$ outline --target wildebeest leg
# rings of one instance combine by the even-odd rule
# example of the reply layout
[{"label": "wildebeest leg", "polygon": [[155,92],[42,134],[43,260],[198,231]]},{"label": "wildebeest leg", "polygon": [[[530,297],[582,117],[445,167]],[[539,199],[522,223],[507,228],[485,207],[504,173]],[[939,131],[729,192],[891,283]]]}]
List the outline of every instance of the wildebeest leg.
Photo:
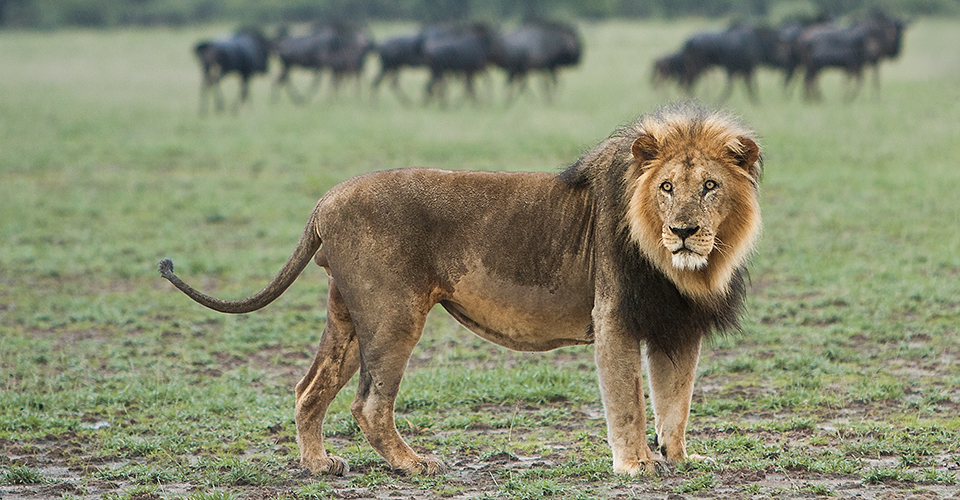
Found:
[{"label": "wildebeest leg", "polygon": [[681,76],[679,81],[680,87],[682,91],[686,96],[691,97],[694,95],[695,88],[697,80],[699,77],[699,73],[693,73],[691,74],[685,74]]},{"label": "wildebeest leg", "polygon": [[362,99],[362,80],[359,74],[354,74],[350,77],[354,78],[355,84],[354,83],[355,92],[357,99]]},{"label": "wildebeest leg", "polygon": [[559,84],[556,70],[550,69],[543,75],[543,89],[545,101],[548,103],[553,103],[555,94]]},{"label": "wildebeest leg", "polygon": [[399,78],[399,70],[394,70],[391,76],[391,88],[397,97],[401,104],[406,105],[410,103],[410,100],[403,90],[400,85]]},{"label": "wildebeest leg", "polygon": [[322,76],[323,74],[321,69],[316,69],[314,73],[314,78],[311,85],[306,93],[304,93],[301,100],[301,104],[305,104],[307,102],[311,100],[316,96],[320,89],[322,81]]},{"label": "wildebeest leg", "polygon": [[436,70],[431,70],[430,78],[427,83],[425,88],[423,105],[429,104],[436,96],[437,88],[440,78],[440,74]]},{"label": "wildebeest leg", "polygon": [[879,61],[872,65],[873,84],[874,92],[874,97],[878,100],[880,96],[880,63]]},{"label": "wildebeest leg", "polygon": [[[371,100],[375,102],[378,100],[379,94],[379,87],[383,80],[390,72],[392,77],[393,71],[381,67],[380,71],[374,79],[371,84]],[[396,89],[393,90],[396,92]]]},{"label": "wildebeest leg", "polygon": [[615,473],[635,475],[644,472],[656,472],[660,461],[650,450],[647,444],[644,393],[642,375],[642,347],[640,341],[614,319],[602,317],[595,312],[594,321],[596,330],[595,355],[608,430],[608,439],[613,455],[613,469]]},{"label": "wildebeest leg", "polygon": [[734,81],[736,74],[730,71],[727,71],[726,76],[726,83],[724,88],[719,99],[720,102],[725,102],[732,94],[733,87]]},{"label": "wildebeest leg", "polygon": [[792,93],[792,84],[795,72],[795,67],[789,66],[784,71],[783,90],[783,94],[784,98],[789,99]]},{"label": "wildebeest leg", "polygon": [[240,108],[246,101],[248,96],[249,88],[249,82],[250,76],[245,74],[241,74],[240,79],[240,90],[237,98],[234,104],[232,111],[234,114],[238,113]]},{"label": "wildebeest leg", "polygon": [[483,80],[483,85],[485,89],[485,97],[486,102],[493,102],[494,98],[494,83],[493,78],[490,72],[485,69],[480,71],[480,76]]},{"label": "wildebeest leg", "polygon": [[205,67],[203,73],[200,91],[200,101],[199,114],[202,115],[206,114],[207,108],[208,95],[211,91],[212,80],[212,76],[210,72],[210,69]]},{"label": "wildebeest leg", "polygon": [[208,95],[212,93],[214,102],[214,108],[216,112],[222,112],[225,105],[225,101],[220,82],[222,75],[219,66],[205,68],[202,86],[201,87],[201,99],[200,114],[206,114]]},{"label": "wildebeest leg", "polygon": [[226,99],[221,85],[220,84],[220,79],[219,77],[213,87],[215,108],[216,112],[221,113],[225,110],[226,106]]},{"label": "wildebeest leg", "polygon": [[749,99],[752,104],[759,104],[759,96],[756,88],[755,81],[755,77],[754,72],[751,71],[744,74],[744,80]]},{"label": "wildebeest leg", "polygon": [[819,101],[821,97],[817,83],[818,70],[813,67],[807,67],[804,77],[805,99],[808,101]]},{"label": "wildebeest leg", "polygon": [[441,107],[446,107],[446,87],[447,83],[445,75],[442,72],[438,71],[436,72],[431,72],[431,77],[426,88],[424,104],[428,104],[432,100],[437,100]]},{"label": "wildebeest leg", "polygon": [[859,93],[863,85],[863,73],[862,68],[855,68],[848,73],[849,87],[847,92],[846,101],[851,102],[855,100]]},{"label": "wildebeest leg", "polygon": [[342,74],[335,71],[331,71],[330,79],[331,83],[330,97],[337,99],[339,98],[340,86],[342,82]]},{"label": "wildebeest leg", "polygon": [[698,341],[682,347],[671,357],[648,345],[646,351],[646,355],[652,402],[655,418],[655,427],[659,452],[670,462],[678,462],[687,458],[685,443],[685,435],[693,389],[693,385],[701,347],[701,343]]},{"label": "wildebeest leg", "polygon": [[367,314],[353,314],[360,346],[361,363],[358,389],[354,400],[351,405],[351,412],[369,443],[393,468],[412,474],[424,473],[429,474],[443,473],[448,469],[441,460],[435,457],[418,455],[400,436],[395,425],[394,407],[402,376],[410,356],[422,333],[427,314],[432,305],[409,293],[385,292],[392,295],[400,295],[393,306],[387,306],[370,298],[369,303],[359,309]]},{"label": "wildebeest leg", "polygon": [[516,99],[525,93],[527,89],[528,79],[529,77],[527,72],[524,71],[519,73],[515,73],[513,83],[514,81],[513,90],[514,94],[513,98]]},{"label": "wildebeest leg", "polygon": [[473,72],[466,72],[464,75],[464,87],[465,93],[464,95],[465,99],[468,99],[475,104],[478,103],[478,100],[474,85],[475,73]]},{"label": "wildebeest leg", "polygon": [[289,76],[290,74],[291,66],[283,65],[281,72],[274,86],[274,102],[278,101],[280,86],[285,86],[291,101],[295,104],[303,104],[304,101],[302,96],[295,87]]},{"label": "wildebeest leg", "polygon": [[301,464],[305,468],[314,473],[328,473],[341,475],[347,471],[347,462],[342,458],[328,454],[323,444],[322,425],[329,405],[337,394],[357,370],[360,364],[358,343],[353,323],[334,280],[330,279],[327,306],[327,320],[313,364],[296,386],[296,403],[295,416]]},{"label": "wildebeest leg", "polygon": [[288,84],[289,69],[287,65],[283,64],[276,80],[275,80],[271,90],[271,102],[274,103],[278,102],[280,93],[281,87]]},{"label": "wildebeest leg", "polygon": [[371,84],[371,96],[375,101],[379,94],[379,87],[383,79],[386,77],[387,71],[385,68],[381,67],[380,71],[373,80]]}]

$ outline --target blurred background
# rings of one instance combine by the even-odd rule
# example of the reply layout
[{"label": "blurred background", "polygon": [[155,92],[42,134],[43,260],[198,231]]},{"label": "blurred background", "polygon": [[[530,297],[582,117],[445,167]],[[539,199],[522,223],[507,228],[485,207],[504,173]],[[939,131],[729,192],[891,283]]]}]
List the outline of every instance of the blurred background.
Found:
[{"label": "blurred background", "polygon": [[960,3],[955,0],[616,0],[557,0],[546,2],[534,0],[215,0],[0,0],[0,27],[55,28],[65,26],[104,27],[127,25],[165,25],[172,26],[196,23],[225,22],[248,23],[300,22],[332,17],[355,20],[403,20],[429,22],[472,19],[494,21],[519,17],[573,17],[599,19],[615,17],[756,16],[768,18],[774,23],[798,13],[821,13],[832,17],[857,11],[878,8],[901,15],[935,15],[960,13]]}]

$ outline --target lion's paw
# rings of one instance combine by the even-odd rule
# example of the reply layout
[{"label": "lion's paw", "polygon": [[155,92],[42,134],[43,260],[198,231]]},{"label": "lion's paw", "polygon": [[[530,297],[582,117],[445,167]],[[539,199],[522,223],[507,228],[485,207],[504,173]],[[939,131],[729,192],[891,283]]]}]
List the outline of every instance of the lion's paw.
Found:
[{"label": "lion's paw", "polygon": [[431,456],[420,456],[412,464],[399,467],[400,470],[411,475],[440,475],[448,473],[450,469],[443,461],[438,458]]},{"label": "lion's paw", "polygon": [[341,457],[333,455],[329,455],[325,457],[309,459],[305,457],[301,457],[301,465],[314,474],[329,474],[339,476],[343,475],[349,471],[348,461]]},{"label": "lion's paw", "polygon": [[640,461],[633,464],[614,466],[614,473],[621,474],[632,476],[638,476],[644,474],[659,474],[669,472],[670,468],[669,463],[660,458],[656,458],[648,460]]}]

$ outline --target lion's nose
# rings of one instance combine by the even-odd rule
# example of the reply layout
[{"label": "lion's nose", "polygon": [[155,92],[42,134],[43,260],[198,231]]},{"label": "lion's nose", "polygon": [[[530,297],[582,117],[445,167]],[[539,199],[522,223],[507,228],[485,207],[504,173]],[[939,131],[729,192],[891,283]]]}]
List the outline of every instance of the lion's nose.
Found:
[{"label": "lion's nose", "polygon": [[698,226],[676,226],[678,227],[671,226],[670,229],[673,233],[683,240],[684,240],[695,234],[701,228]]}]

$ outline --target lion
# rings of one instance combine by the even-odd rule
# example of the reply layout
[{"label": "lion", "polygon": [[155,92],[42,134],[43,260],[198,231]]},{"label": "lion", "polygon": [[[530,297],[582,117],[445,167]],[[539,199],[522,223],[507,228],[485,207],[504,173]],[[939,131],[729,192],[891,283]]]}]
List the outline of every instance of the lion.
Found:
[{"label": "lion", "polygon": [[[421,335],[428,312],[438,303],[469,330],[490,342],[518,351],[544,351],[572,345],[593,344],[615,473],[626,474],[663,470],[687,458],[685,434],[702,340],[713,332],[738,328],[745,292],[745,267],[761,228],[758,192],[763,160],[753,132],[732,116],[691,103],[676,103],[642,116],[618,130],[560,173],[455,171],[417,168],[382,171],[354,177],[332,188],[316,203],[296,248],[275,278],[261,291],[244,300],[224,301],[199,292],[178,279],[168,258],[159,263],[161,275],[203,306],[227,313],[245,313],[262,308],[281,295],[313,259],[329,276],[327,320],[313,364],[296,386],[295,419],[302,466],[312,472],[341,475],[348,471],[347,461],[325,450],[322,428],[327,409],[337,393],[359,369],[359,385],[350,410],[370,445],[396,470],[412,474],[438,474],[450,470],[439,457],[414,452],[395,427],[394,405],[407,362]],[[654,450],[647,445],[642,368],[646,363],[655,419]]]}]

